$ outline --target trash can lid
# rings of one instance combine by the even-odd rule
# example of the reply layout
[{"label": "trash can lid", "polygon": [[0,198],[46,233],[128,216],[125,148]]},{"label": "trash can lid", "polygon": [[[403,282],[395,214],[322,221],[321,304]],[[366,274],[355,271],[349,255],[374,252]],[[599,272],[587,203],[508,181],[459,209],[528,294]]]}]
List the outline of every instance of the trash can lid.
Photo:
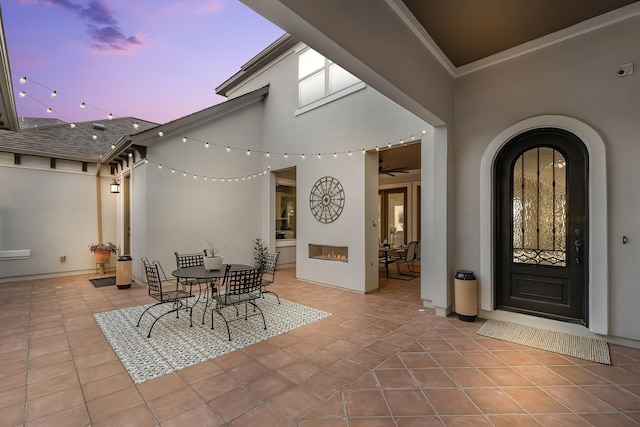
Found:
[{"label": "trash can lid", "polygon": [[132,259],[132,257],[128,255],[123,255],[118,257],[117,261],[131,261]]},{"label": "trash can lid", "polygon": [[467,270],[458,270],[455,276],[456,279],[465,280],[472,280],[476,279],[475,275],[474,275],[473,271]]}]

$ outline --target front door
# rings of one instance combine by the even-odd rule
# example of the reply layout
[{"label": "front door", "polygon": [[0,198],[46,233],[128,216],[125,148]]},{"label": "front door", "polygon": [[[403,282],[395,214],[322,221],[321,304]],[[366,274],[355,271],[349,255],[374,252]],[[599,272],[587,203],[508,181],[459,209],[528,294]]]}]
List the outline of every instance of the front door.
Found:
[{"label": "front door", "polygon": [[496,269],[496,308],[587,325],[588,267],[588,244],[587,185],[588,157],[585,146],[574,134],[558,129],[545,128],[530,131],[516,137],[500,152],[496,165],[497,204]]}]

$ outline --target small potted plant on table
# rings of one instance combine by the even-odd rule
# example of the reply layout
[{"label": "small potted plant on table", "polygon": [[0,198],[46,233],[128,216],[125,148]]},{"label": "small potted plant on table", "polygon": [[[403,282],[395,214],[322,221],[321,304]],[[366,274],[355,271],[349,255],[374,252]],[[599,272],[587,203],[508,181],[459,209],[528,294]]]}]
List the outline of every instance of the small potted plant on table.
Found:
[{"label": "small potted plant on table", "polygon": [[205,269],[210,270],[220,270],[222,267],[223,259],[223,255],[217,255],[217,252],[223,249],[215,246],[213,240],[206,240],[207,245],[207,249],[205,251],[205,255],[203,260]]}]

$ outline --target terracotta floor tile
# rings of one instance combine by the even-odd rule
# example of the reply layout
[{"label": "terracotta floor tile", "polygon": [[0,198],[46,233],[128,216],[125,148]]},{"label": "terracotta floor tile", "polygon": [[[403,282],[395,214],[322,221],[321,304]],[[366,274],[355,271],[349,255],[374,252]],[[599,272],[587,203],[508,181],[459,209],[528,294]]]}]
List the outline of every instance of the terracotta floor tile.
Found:
[{"label": "terracotta floor tile", "polygon": [[90,421],[86,406],[83,403],[46,416],[30,421],[25,424],[28,427],[39,427],[62,426],[90,426]]},{"label": "terracotta floor tile", "polygon": [[157,426],[158,424],[148,407],[144,404],[138,404],[138,405],[118,413],[110,417],[93,423],[92,427],[119,427],[124,426],[147,427]]},{"label": "terracotta floor tile", "polygon": [[295,386],[270,399],[269,402],[275,409],[288,418],[299,418],[311,410],[319,405],[322,401],[302,388],[297,386]]},{"label": "terracotta floor tile", "polygon": [[350,417],[357,417],[386,416],[390,416],[390,413],[386,403],[382,392],[378,390],[351,390],[343,392],[347,415]]},{"label": "terracotta floor tile", "polygon": [[460,354],[456,352],[430,352],[430,354],[439,366],[444,367],[467,367],[472,366],[471,362],[464,357]]},{"label": "terracotta floor tile", "polygon": [[521,388],[515,387],[513,388],[506,388],[505,392],[530,414],[558,413],[558,414],[572,412],[568,408],[542,390],[537,388]]},{"label": "terracotta floor tile", "polygon": [[[256,426],[267,427],[282,427],[298,425],[277,412],[276,412],[271,408],[265,405],[262,405],[258,407],[234,420],[232,425],[235,427],[252,427]],[[205,424],[196,424],[200,426]],[[176,427],[180,427],[177,424]]]},{"label": "terracotta floor tile", "polygon": [[368,370],[367,368],[357,363],[345,359],[335,364],[328,369],[329,372],[349,382],[354,381],[366,373]]},{"label": "terracotta floor tile", "polygon": [[408,369],[376,369],[374,372],[382,389],[417,389],[418,385]]},{"label": "terracotta floor tile", "polygon": [[341,391],[348,383],[340,378],[326,372],[319,372],[308,379],[301,384],[302,389],[303,388],[321,399],[325,399]]},{"label": "terracotta floor tile", "polygon": [[610,413],[606,414],[602,413],[596,414],[585,414],[581,415],[587,422],[594,426],[613,427],[632,427],[639,425],[635,421],[621,414],[617,413]]},{"label": "terracotta floor tile", "polygon": [[137,388],[143,398],[147,401],[151,401],[165,395],[184,388],[188,384],[176,373],[170,373],[172,374],[165,375],[137,385]]},{"label": "terracotta floor tile", "polygon": [[584,386],[582,389],[616,409],[620,411],[636,411],[640,410],[640,397],[629,392],[615,385],[609,386]]},{"label": "terracotta floor tile", "polygon": [[395,427],[395,423],[393,417],[383,417],[369,418],[367,417],[357,418],[349,417],[349,426],[352,427]]},{"label": "terracotta floor tile", "polygon": [[442,368],[428,368],[426,369],[411,369],[410,372],[416,381],[419,387],[424,388],[455,388],[458,386]]},{"label": "terracotta floor tile", "polygon": [[149,407],[159,421],[162,422],[169,420],[204,403],[197,393],[190,388],[186,387],[161,396],[154,400],[148,402]]},{"label": "terracotta floor tile", "polygon": [[529,367],[513,367],[517,372],[537,386],[557,386],[572,385],[572,383],[565,378],[559,375],[547,367],[545,366],[531,366]]},{"label": "terracotta floor tile", "polygon": [[81,389],[77,387],[72,388],[49,394],[26,401],[26,421],[32,421],[43,417],[48,416],[72,407],[84,404],[84,401]]},{"label": "terracotta floor tile", "polygon": [[299,422],[299,427],[347,427],[347,420],[344,418],[305,418]]},{"label": "terracotta floor tile", "polygon": [[522,414],[526,412],[502,390],[498,388],[476,388],[465,390],[466,395],[477,405],[484,414]]},{"label": "terracotta floor tile", "polygon": [[20,426],[24,425],[24,405],[21,401],[21,403],[8,406],[0,408],[0,420],[8,426]]},{"label": "terracotta floor tile", "polygon": [[588,393],[578,386],[569,386],[567,387],[543,387],[542,389],[557,400],[575,412],[580,413],[603,412],[610,412],[614,410],[612,407],[601,400]]},{"label": "terracotta floor tile", "polygon": [[80,386],[76,372],[71,372],[66,374],[60,375],[45,379],[41,379],[40,381],[27,384],[27,395],[26,393],[27,400],[30,400],[50,394],[69,389],[78,387]]},{"label": "terracotta floor tile", "polygon": [[132,387],[96,399],[87,403],[87,405],[92,421],[96,422],[108,418],[132,408],[144,402],[137,389]]},{"label": "terracotta floor tile", "polygon": [[249,391],[243,388],[237,388],[210,401],[209,404],[215,412],[221,416],[224,420],[228,422],[241,415],[252,410],[261,404],[262,402]]},{"label": "terracotta floor tile", "polygon": [[419,416],[434,415],[435,413],[434,409],[425,396],[420,390],[385,390],[383,393],[388,403],[389,409],[394,416]]},{"label": "terracotta floor tile", "polygon": [[606,380],[582,367],[573,365],[575,366],[549,366],[549,368],[569,381],[577,385],[600,385],[609,384]]},{"label": "terracotta floor tile", "polygon": [[480,368],[480,371],[496,384],[499,386],[529,386],[533,385],[530,381],[523,376],[514,369],[510,367],[506,367],[504,368]]},{"label": "terracotta floor tile", "polygon": [[[533,417],[529,415],[488,415],[487,417],[490,422],[496,427],[540,427],[540,423]],[[563,424],[556,424],[557,427],[561,427]],[[575,418],[579,418],[576,415]]]},{"label": "terracotta floor tile", "polygon": [[199,382],[192,384],[191,386],[196,393],[205,401],[210,401],[231,391],[243,387],[240,383],[230,375],[225,372],[221,372],[213,377],[206,378]]},{"label": "terracotta floor tile", "polygon": [[437,414],[442,415],[468,415],[479,414],[480,412],[472,401],[463,393],[459,390],[455,389],[425,389],[424,392]]},{"label": "terracotta floor tile", "polygon": [[271,372],[248,384],[247,387],[257,397],[263,400],[267,400],[274,396],[275,396],[294,386],[294,383],[288,378],[277,372]]},{"label": "terracotta floor tile", "polygon": [[288,378],[294,383],[298,384],[304,381],[319,372],[319,368],[313,364],[305,361],[297,360],[289,364],[278,369],[279,373]]},{"label": "terracotta floor tile", "polygon": [[446,427],[493,427],[493,425],[486,417],[482,416],[465,416],[450,415],[446,416],[442,416],[441,419],[443,423]]}]

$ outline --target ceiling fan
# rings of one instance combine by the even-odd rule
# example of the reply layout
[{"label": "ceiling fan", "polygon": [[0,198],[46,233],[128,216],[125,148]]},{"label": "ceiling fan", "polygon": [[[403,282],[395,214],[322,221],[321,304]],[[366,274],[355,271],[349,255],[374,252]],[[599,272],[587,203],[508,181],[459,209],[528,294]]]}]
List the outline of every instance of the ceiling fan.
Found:
[{"label": "ceiling fan", "polygon": [[409,173],[408,169],[407,167],[389,168],[390,169],[385,168],[382,164],[383,160],[379,158],[379,174],[386,174],[393,177],[397,173]]}]

